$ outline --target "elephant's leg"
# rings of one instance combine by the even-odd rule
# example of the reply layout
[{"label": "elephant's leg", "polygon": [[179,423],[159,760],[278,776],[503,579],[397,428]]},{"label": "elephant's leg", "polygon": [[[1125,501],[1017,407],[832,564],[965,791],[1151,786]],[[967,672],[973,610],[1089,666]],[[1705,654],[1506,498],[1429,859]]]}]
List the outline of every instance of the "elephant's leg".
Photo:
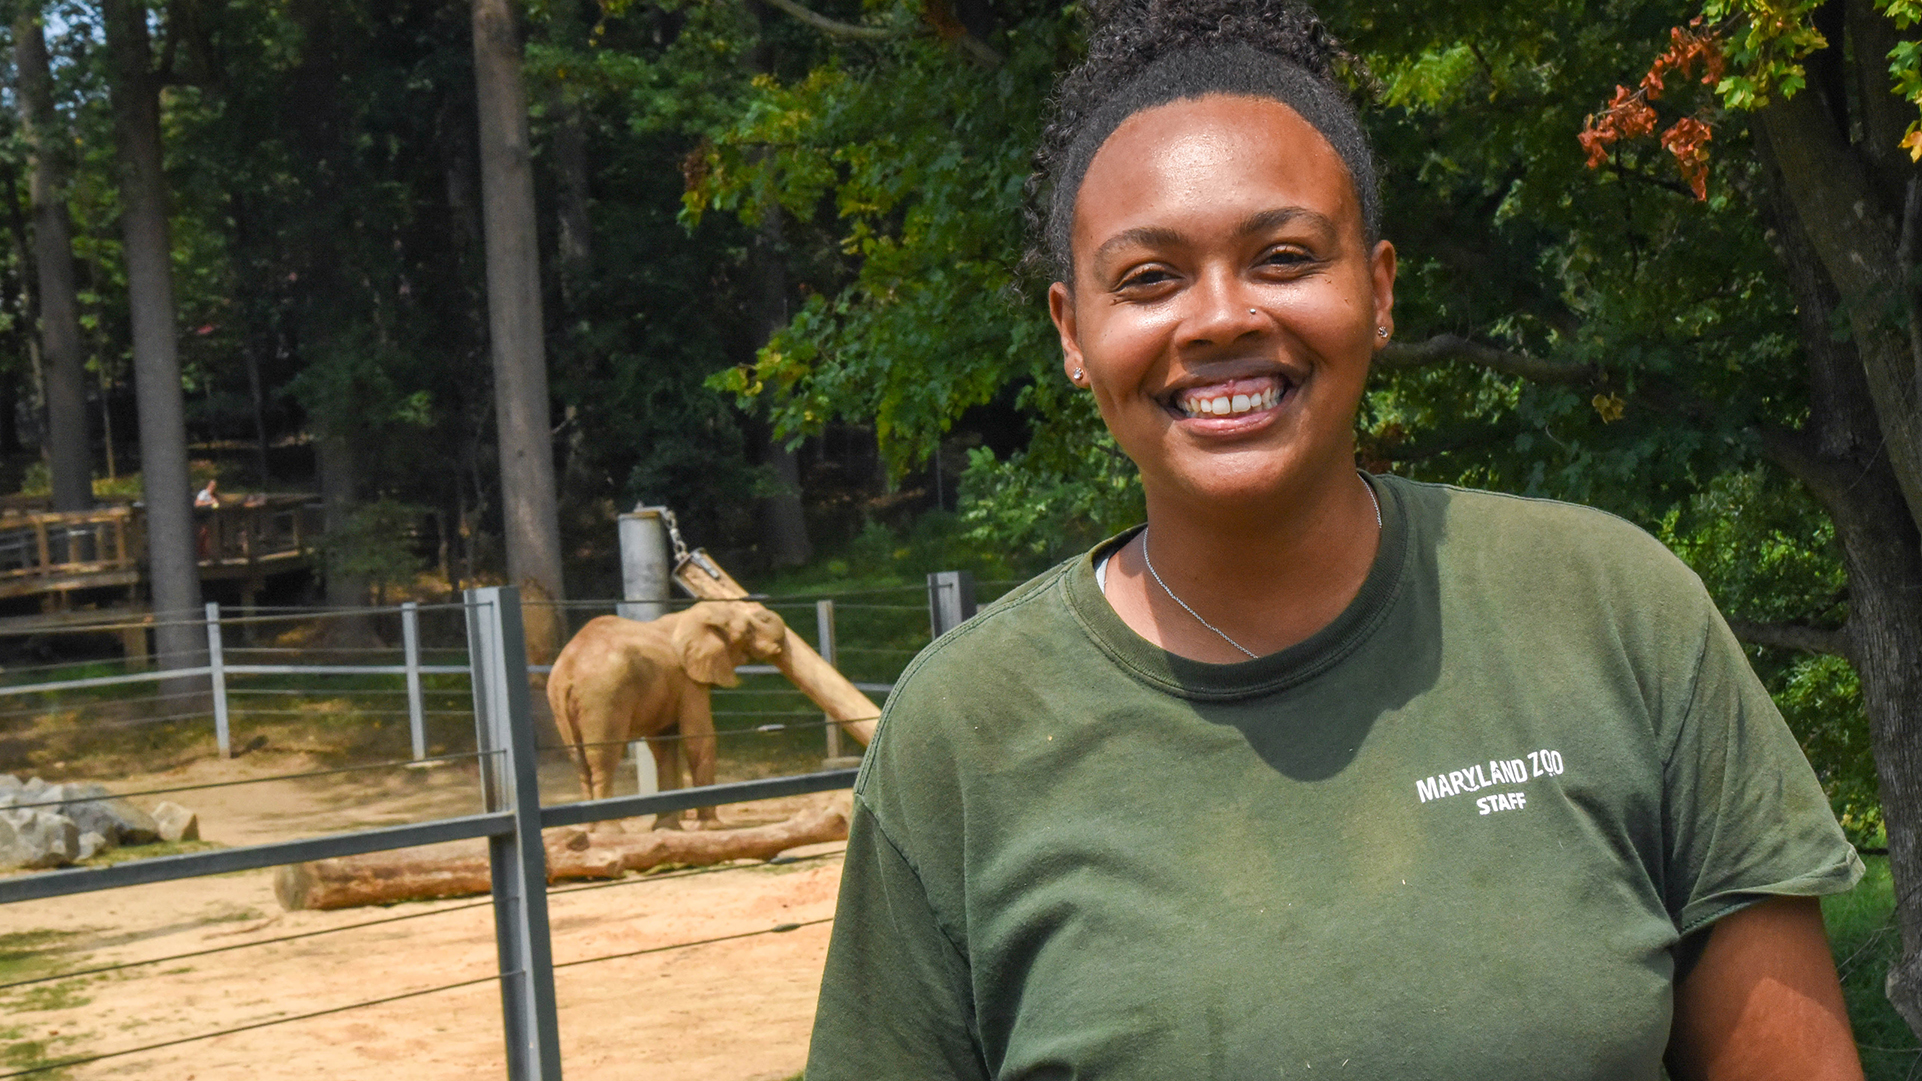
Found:
[{"label": "elephant's leg", "polygon": [[[613,795],[614,776],[618,768],[623,750],[623,744],[602,739],[575,748],[580,766],[585,794],[587,799],[603,799]],[[611,820],[599,826],[619,832],[618,820]]]},{"label": "elephant's leg", "polygon": [[[714,785],[715,781],[717,743],[709,696],[706,687],[684,699],[681,715],[682,748],[689,764],[690,784],[697,787]],[[711,806],[697,808],[697,819],[702,828],[719,827],[717,808]]]},{"label": "elephant's leg", "polygon": [[[672,727],[656,735],[660,738],[649,739],[648,746],[655,759],[656,767],[657,790],[663,792],[682,788],[680,772],[680,739],[677,732]],[[681,829],[682,812],[656,814],[653,825],[654,829]]]}]

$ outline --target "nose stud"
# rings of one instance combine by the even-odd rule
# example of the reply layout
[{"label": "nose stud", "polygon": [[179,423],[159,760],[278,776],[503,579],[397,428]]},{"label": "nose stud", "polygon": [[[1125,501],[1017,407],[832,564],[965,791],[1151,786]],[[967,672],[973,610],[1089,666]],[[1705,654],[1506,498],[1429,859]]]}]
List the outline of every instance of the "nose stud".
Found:
[{"label": "nose stud", "polygon": [[1257,309],[1253,308],[1249,308],[1249,314],[1253,315],[1257,314]]}]

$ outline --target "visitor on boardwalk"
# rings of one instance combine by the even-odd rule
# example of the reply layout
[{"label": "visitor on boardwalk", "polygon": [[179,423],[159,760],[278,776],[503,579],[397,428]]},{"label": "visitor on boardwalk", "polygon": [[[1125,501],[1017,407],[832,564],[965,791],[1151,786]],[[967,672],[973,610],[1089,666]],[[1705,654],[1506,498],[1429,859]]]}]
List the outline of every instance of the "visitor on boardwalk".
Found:
[{"label": "visitor on boardwalk", "polygon": [[1018,589],[922,653],[894,691],[858,783],[844,878],[815,1026],[807,1078],[1217,1078],[1351,1076],[1380,1081],[1482,1077],[1547,1081],[1695,1078],[1860,1078],[1815,896],[1849,889],[1862,872],[1811,770],[1696,577],[1650,536],[1593,509],[1357,473],[1352,430],[1373,352],[1392,337],[1396,250],[1380,236],[1375,171],[1353,108],[1330,74],[1342,57],[1311,12],[1271,0],[1113,0],[1097,7],[1088,60],[1064,79],[1039,158],[1047,202],[1041,242],[1058,278],[1048,294],[1069,380],[1087,392],[1142,475],[1148,521]]}]

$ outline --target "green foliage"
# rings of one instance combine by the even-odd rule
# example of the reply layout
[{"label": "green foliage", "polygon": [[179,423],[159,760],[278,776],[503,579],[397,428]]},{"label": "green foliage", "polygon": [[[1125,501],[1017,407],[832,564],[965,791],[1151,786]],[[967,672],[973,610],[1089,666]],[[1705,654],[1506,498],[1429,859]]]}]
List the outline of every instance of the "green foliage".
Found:
[{"label": "green foliage", "polygon": [[1703,6],[1704,20],[1722,29],[1726,44],[1723,48],[1733,70],[1715,88],[1731,109],[1757,109],[1767,104],[1772,93],[1791,96],[1806,86],[1805,73],[1799,60],[1829,44],[1811,22],[1821,0],[1791,0],[1777,5],[1766,0],[1708,0]]},{"label": "green foliage", "polygon": [[831,207],[829,235],[852,277],[814,288],[792,320],[754,360],[716,376],[711,385],[767,407],[780,433],[792,439],[815,433],[835,417],[873,424],[886,461],[897,476],[924,459],[961,412],[988,401],[1010,380],[1058,378],[1054,335],[1036,306],[1011,303],[1024,245],[1022,192],[1045,94],[1071,25],[1064,9],[1045,6],[1007,32],[1008,61],[988,72],[935,41],[907,38],[865,64],[831,59],[795,82],[759,78],[741,120],[716,136],[686,202],[690,222],[718,209],[755,223],[771,204],[798,220],[810,221]]},{"label": "green foliage", "polygon": [[416,533],[424,508],[383,498],[362,504],[353,511],[344,527],[330,530],[320,542],[323,561],[330,575],[363,580],[376,587],[411,582],[423,568],[423,561],[416,549],[418,544]]},{"label": "green foliage", "polygon": [[969,539],[986,550],[1015,553],[1029,570],[1038,570],[1146,518],[1138,473],[1104,428],[1089,398],[1080,395],[1064,399],[1042,393],[1051,384],[1037,384],[1024,393],[1021,402],[1042,416],[1031,444],[1001,461],[987,448],[972,449],[960,489]]}]

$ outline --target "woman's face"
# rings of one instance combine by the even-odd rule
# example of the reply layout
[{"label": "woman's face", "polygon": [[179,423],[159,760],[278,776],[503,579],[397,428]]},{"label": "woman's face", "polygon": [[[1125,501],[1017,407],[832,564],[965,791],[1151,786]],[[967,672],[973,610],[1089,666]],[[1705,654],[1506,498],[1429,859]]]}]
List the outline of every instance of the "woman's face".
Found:
[{"label": "woman's face", "polygon": [[1054,283],[1049,298],[1071,380],[1091,389],[1108,428],[1141,470],[1148,495],[1198,498],[1217,505],[1288,496],[1353,470],[1353,420],[1380,328],[1390,328],[1395,252],[1386,242],[1367,247],[1354,186],[1340,157],[1320,134],[1289,107],[1268,99],[1219,95],[1146,109],[1125,121],[1096,153],[1079,191],[1072,230],[1073,284]]}]

